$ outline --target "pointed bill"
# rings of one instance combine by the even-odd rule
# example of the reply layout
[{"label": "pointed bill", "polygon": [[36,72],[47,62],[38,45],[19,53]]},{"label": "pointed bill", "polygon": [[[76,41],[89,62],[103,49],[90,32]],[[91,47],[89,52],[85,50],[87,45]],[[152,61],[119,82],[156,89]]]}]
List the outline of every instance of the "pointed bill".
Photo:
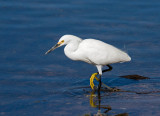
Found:
[{"label": "pointed bill", "polygon": [[60,44],[57,44],[54,46],[45,53],[45,55],[46,55],[60,46]]}]

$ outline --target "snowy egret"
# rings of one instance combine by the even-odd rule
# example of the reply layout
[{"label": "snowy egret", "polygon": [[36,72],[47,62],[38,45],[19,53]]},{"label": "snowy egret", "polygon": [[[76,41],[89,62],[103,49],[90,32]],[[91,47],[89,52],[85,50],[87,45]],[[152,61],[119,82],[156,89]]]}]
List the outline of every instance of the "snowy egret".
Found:
[{"label": "snowy egret", "polygon": [[[46,54],[47,54],[59,47],[65,45],[64,52],[66,56],[72,60],[81,61],[94,65],[97,67],[98,72],[93,74],[92,75],[90,79],[90,85],[92,89],[94,89],[94,85],[93,81],[95,77],[99,82],[98,90],[99,89],[101,88],[101,79],[102,73],[108,71],[112,70],[112,68],[109,64],[125,62],[130,61],[131,59],[129,55],[123,51],[109,44],[103,42],[99,40],[93,39],[86,39],[82,40],[82,39],[76,36],[72,35],[65,35],[60,38],[58,43],[45,53]],[[102,71],[102,67],[104,66],[108,66],[110,68]],[[99,73],[99,79],[97,79],[96,75],[98,75]]]}]

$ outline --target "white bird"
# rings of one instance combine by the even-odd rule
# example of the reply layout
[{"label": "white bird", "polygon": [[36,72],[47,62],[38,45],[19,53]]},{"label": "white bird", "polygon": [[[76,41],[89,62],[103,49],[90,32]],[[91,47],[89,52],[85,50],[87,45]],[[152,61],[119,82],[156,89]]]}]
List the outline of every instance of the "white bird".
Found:
[{"label": "white bird", "polygon": [[[79,61],[83,61],[90,64],[95,65],[97,68],[98,72],[93,74],[92,75],[90,79],[90,85],[93,90],[94,88],[94,84],[93,82],[94,78],[98,78],[95,76],[99,74],[99,83],[98,90],[100,90],[101,86],[101,80],[102,72],[105,72],[111,70],[112,68],[109,64],[117,63],[126,62],[131,60],[131,58],[128,54],[121,50],[109,44],[103,42],[99,40],[93,39],[84,39],[84,40],[76,36],[72,35],[65,35],[60,38],[58,43],[45,53],[46,54],[47,54],[59,47],[65,45],[64,52],[66,56],[72,60]],[[103,66],[108,66],[109,68],[109,69],[101,71]]]}]

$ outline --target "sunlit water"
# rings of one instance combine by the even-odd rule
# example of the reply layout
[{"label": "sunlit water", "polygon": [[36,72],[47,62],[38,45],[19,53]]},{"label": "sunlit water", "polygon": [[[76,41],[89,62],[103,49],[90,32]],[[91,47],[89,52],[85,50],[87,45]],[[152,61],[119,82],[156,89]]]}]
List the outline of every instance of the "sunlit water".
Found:
[{"label": "sunlit water", "polygon": [[[160,49],[160,2],[157,0],[148,1],[144,0],[139,1],[139,0],[130,1],[124,0],[120,1],[116,0],[112,1],[102,0],[87,1],[83,0],[79,1],[71,0],[70,1],[64,0],[59,1],[57,0],[15,0],[13,1],[5,0],[0,1],[0,48],[1,59],[0,68],[0,115],[5,116],[69,116],[79,116],[87,114],[91,115],[98,113],[98,108],[101,104],[101,112],[113,116],[122,113],[126,113],[130,116],[152,116],[150,115],[159,116],[160,112],[160,94],[156,92],[160,90]],[[127,52],[132,57],[132,61],[128,63],[118,64],[113,64],[113,71],[106,73],[104,73],[102,81],[112,87],[116,87],[124,90],[140,92],[151,92],[144,94],[138,94],[131,92],[101,92],[101,103],[99,106],[97,93],[94,94],[97,96],[90,96],[91,89],[89,87],[89,78],[92,73],[97,71],[95,67],[81,62],[75,62],[68,59],[63,52],[63,47],[56,50],[52,53],[46,56],[44,54],[47,50],[55,44],[63,34],[72,34],[84,38],[93,38],[102,40],[115,46]],[[118,77],[124,75],[131,75],[136,74],[148,77],[151,79],[137,81]],[[111,110],[106,113],[105,107],[110,106],[112,110]]]}]

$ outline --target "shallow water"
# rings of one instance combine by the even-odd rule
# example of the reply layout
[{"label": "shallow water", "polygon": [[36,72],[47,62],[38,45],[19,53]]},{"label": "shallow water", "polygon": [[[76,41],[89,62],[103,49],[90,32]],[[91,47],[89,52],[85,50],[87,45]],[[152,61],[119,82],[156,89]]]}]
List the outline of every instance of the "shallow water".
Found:
[{"label": "shallow water", "polygon": [[[48,0],[44,1],[40,0],[13,0],[15,1],[4,0],[0,1],[0,51],[1,55],[0,72],[0,115],[5,116],[45,116],[53,116],[57,115],[62,116],[71,116],[69,115],[81,116],[87,114],[92,115],[97,113],[99,108],[97,107],[101,106],[101,112],[113,116],[117,114],[126,113],[130,116],[159,116],[160,100],[160,95],[158,91],[160,90],[160,71],[160,53],[159,49],[160,39],[160,2],[157,0],[148,1],[142,0],[129,1],[125,0],[119,1],[117,0],[111,1],[101,0],[89,1],[59,0]],[[142,92],[145,94],[137,94],[133,92],[101,92],[101,104],[98,104],[100,98],[96,92],[94,97],[90,95],[91,90],[89,87],[89,78],[92,73],[97,71],[95,67],[82,62],[77,62],[69,60],[63,53],[63,47],[56,50],[52,53],[46,56],[44,54],[47,50],[55,44],[63,34],[72,34],[84,38],[93,38],[102,40],[115,46],[127,52],[132,57],[132,61],[128,63],[118,64],[113,64],[113,71],[106,73],[104,73],[102,81],[112,87],[116,87],[121,89],[131,91]],[[131,75],[136,74],[148,77],[151,79],[137,81],[118,77],[124,75]],[[106,113],[106,109],[103,108],[110,106],[111,110]]]}]

